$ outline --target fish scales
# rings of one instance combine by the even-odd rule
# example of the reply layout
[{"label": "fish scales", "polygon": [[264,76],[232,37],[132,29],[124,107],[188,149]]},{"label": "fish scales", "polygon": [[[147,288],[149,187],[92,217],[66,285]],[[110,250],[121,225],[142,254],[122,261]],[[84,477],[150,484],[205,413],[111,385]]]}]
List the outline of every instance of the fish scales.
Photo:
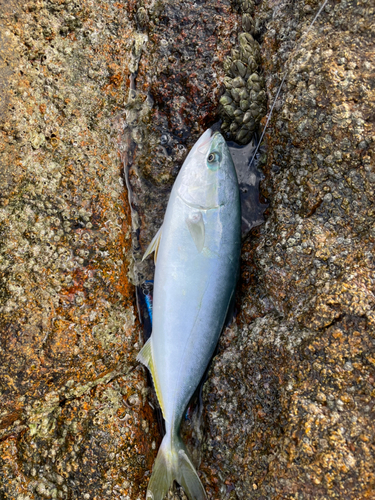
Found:
[{"label": "fish scales", "polygon": [[153,305],[153,327],[151,337],[137,357],[150,369],[166,425],[166,434],[160,447],[148,488],[146,497],[155,500],[162,500],[173,481],[177,481],[191,500],[206,498],[204,490],[179,435],[180,423],[190,399],[201,379],[213,354],[227,314],[229,304],[234,292],[238,273],[241,237],[241,212],[237,177],[229,150],[222,135],[207,130],[191,150],[173,186],[162,227],[146,252],[145,256],[155,250],[157,254],[155,273]]},{"label": "fish scales", "polygon": [[154,305],[153,350],[154,359],[164,359],[163,370],[157,371],[157,383],[162,393],[164,388],[166,395],[163,399],[162,409],[165,420],[175,425],[173,414],[180,419],[186,406],[200,379],[214,350],[227,312],[228,288],[233,291],[236,272],[233,264],[226,255],[233,251],[231,243],[223,241],[216,233],[221,231],[222,207],[202,214],[205,226],[213,228],[205,233],[208,251],[198,252],[186,224],[180,224],[195,210],[176,196],[166,214],[166,220],[170,214],[170,229],[161,243],[155,277]]}]

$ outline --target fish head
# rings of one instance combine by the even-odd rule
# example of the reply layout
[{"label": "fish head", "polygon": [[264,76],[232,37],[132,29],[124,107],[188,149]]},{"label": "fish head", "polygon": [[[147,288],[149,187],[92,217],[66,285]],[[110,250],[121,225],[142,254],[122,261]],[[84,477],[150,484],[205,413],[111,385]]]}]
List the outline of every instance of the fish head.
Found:
[{"label": "fish head", "polygon": [[186,159],[177,178],[175,187],[178,191],[178,195],[188,204],[193,207],[199,209],[214,209],[224,205],[238,197],[238,183],[236,173],[230,152],[225,140],[219,132],[212,133],[211,129],[208,129],[199,139],[195,144]]}]

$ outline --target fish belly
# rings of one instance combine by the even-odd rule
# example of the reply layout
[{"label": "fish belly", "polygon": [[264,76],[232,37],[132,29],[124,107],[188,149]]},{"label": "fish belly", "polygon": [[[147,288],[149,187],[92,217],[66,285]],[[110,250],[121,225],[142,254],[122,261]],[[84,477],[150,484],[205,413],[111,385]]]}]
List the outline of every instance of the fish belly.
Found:
[{"label": "fish belly", "polygon": [[240,246],[240,219],[237,207],[226,207],[202,212],[205,225],[205,247],[199,252],[193,240],[185,221],[191,213],[198,210],[185,204],[177,195],[174,200],[170,200],[164,222],[155,275],[152,344],[152,352],[157,390],[167,427],[173,425],[179,425],[184,410],[201,379],[213,353],[221,331],[235,286]]}]

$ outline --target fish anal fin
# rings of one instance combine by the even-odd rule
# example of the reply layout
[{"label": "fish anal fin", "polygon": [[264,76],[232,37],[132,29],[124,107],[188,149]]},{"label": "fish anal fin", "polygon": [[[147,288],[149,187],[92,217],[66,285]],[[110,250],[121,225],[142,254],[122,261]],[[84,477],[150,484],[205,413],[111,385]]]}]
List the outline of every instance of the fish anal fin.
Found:
[{"label": "fish anal fin", "polygon": [[154,364],[152,352],[152,342],[151,344],[152,337],[150,337],[144,345],[136,357],[137,361],[141,362],[143,365],[147,367],[152,377],[152,379],[155,389],[158,401],[164,417],[164,408],[162,397]]},{"label": "fish anal fin", "polygon": [[153,251],[154,253],[154,261],[156,264],[157,258],[157,256],[161,239],[162,233],[162,227],[164,226],[161,226],[156,234],[147,248],[145,253],[142,259],[142,261],[146,259]]},{"label": "fish anal fin", "polygon": [[203,250],[205,239],[205,227],[202,214],[201,212],[194,212],[186,218],[186,223],[193,240],[199,253]]},{"label": "fish anal fin", "polygon": [[144,365],[151,371],[152,361],[152,351],[151,338],[149,338],[140,351],[137,356],[136,359]]}]

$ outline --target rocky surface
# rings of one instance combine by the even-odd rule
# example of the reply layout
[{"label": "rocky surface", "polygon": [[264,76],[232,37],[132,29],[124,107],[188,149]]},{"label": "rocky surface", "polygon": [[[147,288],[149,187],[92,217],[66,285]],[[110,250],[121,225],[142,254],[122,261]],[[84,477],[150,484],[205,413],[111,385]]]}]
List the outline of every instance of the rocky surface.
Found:
[{"label": "rocky surface", "polygon": [[266,29],[260,33],[264,74],[271,103],[287,67],[286,82],[267,134],[267,162],[263,190],[270,202],[267,221],[243,247],[241,283],[238,298],[240,311],[235,325],[225,332],[205,390],[207,435],[206,450],[201,466],[211,498],[298,499],[337,498],[374,498],[375,485],[374,454],[375,425],[374,240],[375,127],[374,122],[374,25],[368,20],[375,10],[366,2],[328,3],[317,23],[299,46],[298,41],[318,9],[318,1],[296,5],[271,1],[262,5],[257,18],[266,22]]},{"label": "rocky surface", "polygon": [[2,156],[0,214],[1,229],[0,390],[0,499],[37,500],[46,498],[143,499],[160,438],[145,372],[134,363],[140,336],[133,285],[152,275],[152,262],[139,264],[140,256],[161,223],[170,188],[188,151],[199,135],[223,113],[219,98],[226,94],[235,108],[225,127],[230,129],[235,110],[243,127],[247,95],[228,91],[230,82],[241,76],[245,42],[257,53],[250,77],[258,101],[254,125],[261,118],[265,101],[261,87],[264,81],[271,103],[287,67],[289,74],[266,135],[267,155],[263,193],[270,202],[266,222],[244,242],[236,321],[225,331],[204,390],[203,424],[200,432],[186,421],[183,428],[210,499],[260,499],[373,498],[375,486],[374,434],[375,358],[373,272],[374,216],[374,43],[373,8],[370,2],[330,1],[309,34],[298,44],[320,5],[314,0],[293,5],[288,2],[268,0],[256,6],[249,0],[192,2],[129,1],[124,4],[105,1],[41,0],[0,3],[0,152]]},{"label": "rocky surface", "polygon": [[133,43],[132,30],[125,6],[96,2],[67,1],[6,2],[1,4],[1,105],[0,130],[1,136],[0,211],[1,237],[0,260],[1,284],[0,333],[0,498],[23,500],[51,498],[134,498],[147,484],[145,473],[152,465],[158,435],[146,397],[147,389],[143,370],[133,369],[139,334],[133,304],[134,290],[127,277],[130,244],[129,217],[114,124],[123,106],[127,87],[128,55]]}]

